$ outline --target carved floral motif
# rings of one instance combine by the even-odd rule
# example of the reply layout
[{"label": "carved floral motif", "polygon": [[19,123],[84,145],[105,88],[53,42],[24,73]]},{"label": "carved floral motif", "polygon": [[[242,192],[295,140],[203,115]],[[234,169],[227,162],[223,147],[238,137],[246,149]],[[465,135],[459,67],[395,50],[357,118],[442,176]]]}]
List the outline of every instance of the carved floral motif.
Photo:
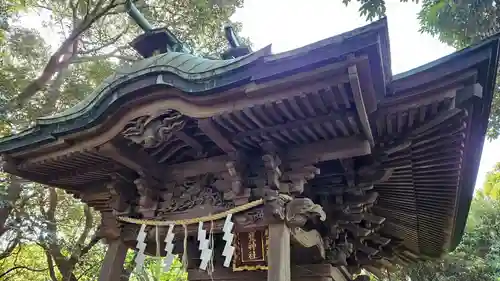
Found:
[{"label": "carved floral motif", "polygon": [[177,131],[181,130],[185,124],[185,119],[183,119],[183,115],[176,111],[172,110],[169,110],[158,116],[152,116],[148,115],[139,117],[130,121],[125,127],[122,134],[125,138],[146,148],[155,148],[168,141],[173,135]]},{"label": "carved floral motif", "polygon": [[217,207],[230,208],[234,207],[234,203],[231,201],[224,198],[223,193],[214,188],[213,183],[216,181],[210,177],[205,176],[192,180],[183,182],[182,184],[171,184],[167,190],[167,194],[161,207],[163,212],[179,212],[191,209],[197,206],[206,205]]}]

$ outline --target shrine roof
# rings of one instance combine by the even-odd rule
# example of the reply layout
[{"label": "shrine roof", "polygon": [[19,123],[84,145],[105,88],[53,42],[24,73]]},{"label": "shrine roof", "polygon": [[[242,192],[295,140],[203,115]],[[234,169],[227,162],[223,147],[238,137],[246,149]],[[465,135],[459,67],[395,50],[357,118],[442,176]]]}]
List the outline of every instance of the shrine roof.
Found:
[{"label": "shrine roof", "polygon": [[[380,200],[373,208],[374,213],[387,219],[381,234],[400,239],[408,250],[423,256],[436,257],[456,247],[462,235],[472,196],[486,130],[494,87],[498,58],[499,38],[494,37],[433,62],[397,75],[391,73],[387,24],[385,19],[361,28],[294,50],[272,55],[270,46],[237,59],[225,60],[210,60],[186,54],[172,52],[145,59],[118,71],[78,105],[62,113],[38,119],[34,127],[19,134],[0,139],[0,153],[15,158],[13,171],[26,178],[65,188],[99,210],[109,210],[108,191],[99,184],[109,179],[109,174],[118,170],[136,172],[156,167],[164,174],[167,169],[174,174],[192,173],[184,164],[198,165],[200,160],[208,160],[211,167],[227,168],[216,158],[230,153],[223,146],[230,147],[232,151],[253,151],[259,148],[263,140],[272,138],[282,146],[307,155],[313,146],[322,146],[323,142],[336,141],[343,145],[353,140],[374,154],[394,143],[410,140],[410,145],[388,153],[383,166],[395,172],[384,182],[375,184],[374,190],[380,194]],[[121,134],[128,121],[171,109],[176,110],[188,119],[184,136],[163,146],[167,152],[148,150],[130,142],[125,150],[147,152],[149,167],[101,154],[100,146]],[[339,158],[316,157],[321,173],[307,184],[315,192],[342,190],[346,184]],[[199,121],[210,121],[218,133],[202,128]],[[187,157],[172,157],[185,146]]]},{"label": "shrine roof", "polygon": [[15,151],[33,145],[46,143],[55,140],[55,135],[60,136],[94,126],[98,120],[104,118],[108,110],[123,103],[127,95],[132,93],[131,89],[127,89],[127,85],[139,79],[145,79],[163,73],[168,77],[160,81],[156,78],[140,87],[168,86],[180,90],[185,96],[205,96],[222,92],[229,89],[247,85],[257,85],[301,72],[309,71],[334,62],[344,60],[348,54],[363,54],[368,56],[373,69],[372,73],[376,91],[381,99],[386,94],[386,84],[392,80],[389,45],[386,18],[365,26],[294,50],[272,55],[270,46],[236,59],[224,60],[207,59],[184,53],[169,52],[138,61],[129,66],[119,69],[83,100],[68,110],[50,116],[38,118],[33,127],[17,134],[0,139],[0,153]]}]

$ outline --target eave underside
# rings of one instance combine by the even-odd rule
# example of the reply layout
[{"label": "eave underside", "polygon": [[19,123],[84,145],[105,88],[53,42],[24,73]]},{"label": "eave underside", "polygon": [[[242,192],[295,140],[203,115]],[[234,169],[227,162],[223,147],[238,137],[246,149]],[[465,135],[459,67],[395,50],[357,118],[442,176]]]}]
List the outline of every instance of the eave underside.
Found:
[{"label": "eave underside", "polygon": [[[190,173],[183,168],[190,162],[190,169],[205,158],[223,157],[226,151],[258,151],[260,143],[271,141],[281,147],[290,147],[298,157],[305,157],[314,143],[339,144],[346,140],[363,139],[362,125],[355,109],[355,104],[349,84],[341,83],[331,85],[313,92],[276,102],[223,114],[202,121],[211,124],[212,131],[206,127],[186,126],[180,135],[175,135],[165,144],[155,149],[143,149],[119,136],[113,141],[129,151],[128,160],[173,170]],[[467,119],[460,113],[418,136],[411,136],[412,145],[402,150],[390,154],[383,164],[385,168],[393,170],[391,177],[386,181],[375,186],[375,190],[380,194],[378,202],[374,207],[374,213],[387,219],[382,230],[384,236],[403,242],[398,247],[401,261],[413,262],[418,255],[438,256],[445,252],[450,239],[449,230],[452,225],[461,167]],[[27,175],[42,182],[64,188],[101,212],[111,212],[111,194],[105,185],[112,178],[119,178],[128,183],[132,189],[137,170],[125,161],[119,161],[101,147],[49,159],[29,160],[18,165],[19,175]],[[381,116],[382,108],[374,115],[379,117],[371,121],[377,149],[383,144],[402,139],[414,130],[427,124],[455,107],[455,98],[445,94],[442,98],[418,107],[401,107],[399,111]],[[320,159],[321,174],[308,184],[305,192],[315,198],[337,194],[347,186],[346,172],[339,161],[335,159]],[[317,160],[313,154],[310,163]]]}]

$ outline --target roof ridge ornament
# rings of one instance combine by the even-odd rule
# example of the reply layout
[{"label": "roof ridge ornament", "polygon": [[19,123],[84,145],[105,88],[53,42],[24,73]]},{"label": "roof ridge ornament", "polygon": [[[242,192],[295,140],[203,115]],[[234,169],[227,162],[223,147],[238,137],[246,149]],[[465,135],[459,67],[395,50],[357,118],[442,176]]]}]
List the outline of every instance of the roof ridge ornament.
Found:
[{"label": "roof ridge ornament", "polygon": [[224,35],[229,45],[229,49],[220,56],[224,59],[230,59],[239,57],[244,56],[252,52],[251,48],[247,45],[241,44],[240,39],[235,32],[233,27],[231,24],[227,23],[224,26]]},{"label": "roof ridge ornament", "polygon": [[139,10],[134,3],[134,0],[126,0],[126,6],[127,12],[130,16],[144,32],[144,33],[133,40],[130,44],[135,50],[145,58],[151,57],[155,55],[169,52],[192,53],[192,49],[183,42],[178,39],[167,27],[159,28],[154,28]]}]

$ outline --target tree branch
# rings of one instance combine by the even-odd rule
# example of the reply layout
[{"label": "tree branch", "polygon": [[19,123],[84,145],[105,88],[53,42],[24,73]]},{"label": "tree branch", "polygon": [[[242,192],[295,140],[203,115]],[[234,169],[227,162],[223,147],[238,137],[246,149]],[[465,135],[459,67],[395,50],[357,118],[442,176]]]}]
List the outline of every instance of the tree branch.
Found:
[{"label": "tree branch", "polygon": [[11,272],[15,271],[16,270],[23,269],[35,272],[40,272],[48,270],[46,269],[36,269],[25,266],[16,266],[12,268],[11,268],[0,275],[0,279],[5,276]]},{"label": "tree branch", "polygon": [[0,205],[0,236],[8,230],[5,226],[7,219],[11,213],[13,209],[15,203],[20,197],[21,192],[22,188],[21,184],[21,180],[19,177],[11,175],[10,177],[9,175],[10,183],[8,187],[7,194],[6,198],[7,204]]},{"label": "tree branch", "polygon": [[[123,31],[122,31],[114,37],[111,38],[106,42],[102,44],[99,44],[99,46],[95,48],[92,48],[88,50],[82,51],[79,52],[80,55],[84,55],[93,54],[116,43],[121,38],[127,33],[130,27],[130,24],[127,24],[124,29]],[[113,52],[110,53],[115,53],[123,49],[130,47],[128,46],[117,47]]]},{"label": "tree branch", "polygon": [[15,248],[19,245],[20,241],[20,236],[19,233],[16,237],[2,253],[0,253],[0,260],[4,259],[10,256]]},{"label": "tree branch", "polygon": [[111,54],[104,54],[106,55],[91,56],[77,57],[72,60],[71,64],[76,64],[90,62],[94,61],[105,60],[110,58],[114,58],[130,62],[137,61],[137,57],[119,55]]},{"label": "tree branch", "polygon": [[83,245],[89,234],[93,226],[93,218],[92,213],[89,206],[87,205],[84,206],[85,224],[84,229],[78,239],[76,244],[76,248],[69,259],[69,263],[73,266],[77,263],[79,259],[87,253],[100,239],[95,235],[91,240],[88,245],[84,246]]},{"label": "tree branch", "polygon": [[[60,70],[63,62],[63,57],[83,33],[91,27],[96,21],[105,16],[107,12],[121,4],[113,0],[109,5],[102,7],[104,1],[100,0],[93,10],[88,14],[85,17],[73,30],[69,36],[52,55],[40,75],[29,84],[14,100],[12,105],[19,108],[30,98],[46,86],[47,82],[53,77],[56,72]],[[2,108],[0,111],[4,110],[7,108]]]},{"label": "tree branch", "polygon": [[52,258],[52,257],[47,249],[41,245],[40,246],[44,251],[46,258],[48,266],[49,274],[52,280],[53,281],[58,281],[55,272],[54,264]]}]

